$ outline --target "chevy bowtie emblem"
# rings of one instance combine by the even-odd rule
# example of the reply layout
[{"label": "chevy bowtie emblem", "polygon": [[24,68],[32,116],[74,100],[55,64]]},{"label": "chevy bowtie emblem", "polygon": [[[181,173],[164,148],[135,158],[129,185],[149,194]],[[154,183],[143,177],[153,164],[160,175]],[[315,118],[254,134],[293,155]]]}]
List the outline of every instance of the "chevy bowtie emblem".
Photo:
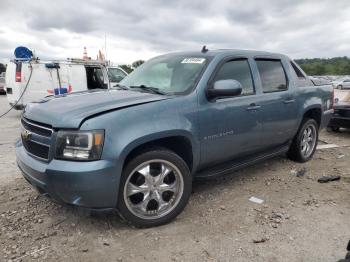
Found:
[{"label": "chevy bowtie emblem", "polygon": [[28,140],[30,138],[31,134],[31,132],[27,130],[24,130],[22,133],[22,135],[23,139]]}]

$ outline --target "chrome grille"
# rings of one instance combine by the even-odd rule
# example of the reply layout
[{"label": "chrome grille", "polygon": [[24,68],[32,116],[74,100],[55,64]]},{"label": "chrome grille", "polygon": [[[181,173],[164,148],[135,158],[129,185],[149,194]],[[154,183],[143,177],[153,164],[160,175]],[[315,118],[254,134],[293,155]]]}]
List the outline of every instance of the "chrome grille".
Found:
[{"label": "chrome grille", "polygon": [[24,147],[29,154],[42,160],[48,160],[50,151],[51,139],[54,130],[47,125],[39,123],[23,118],[21,119],[22,127],[21,133],[22,143]]},{"label": "chrome grille", "polygon": [[24,128],[29,131],[43,136],[51,137],[51,136],[53,132],[52,128],[51,128],[46,125],[38,124],[30,121],[24,118],[22,118],[21,121]]}]

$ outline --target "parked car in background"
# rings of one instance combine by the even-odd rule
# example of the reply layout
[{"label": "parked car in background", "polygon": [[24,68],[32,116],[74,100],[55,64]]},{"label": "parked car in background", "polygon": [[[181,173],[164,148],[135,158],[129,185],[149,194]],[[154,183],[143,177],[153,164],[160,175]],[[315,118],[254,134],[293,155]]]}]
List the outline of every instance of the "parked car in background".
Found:
[{"label": "parked car in background", "polygon": [[157,226],[171,221],[185,208],[192,190],[192,180],[223,175],[256,162],[287,153],[290,159],[300,162],[311,160],[317,146],[319,129],[327,126],[332,113],[332,85],[314,85],[301,68],[284,55],[263,52],[236,50],[219,50],[209,51],[205,50],[201,52],[180,52],[156,57],[144,63],[120,82],[118,88],[106,90],[91,91],[46,98],[40,102],[28,104],[22,116],[22,134],[16,145],[17,163],[25,178],[41,193],[63,203],[97,209],[117,209],[126,220],[138,226]]},{"label": "parked car in background", "polygon": [[113,87],[126,77],[128,75],[122,68],[114,66],[109,66],[107,67],[109,80],[110,82],[110,86]]},{"label": "parked car in background", "polygon": [[6,71],[6,88],[7,98],[10,105],[15,105],[14,108],[20,110],[28,103],[42,99],[48,95],[54,95],[94,89],[106,89],[110,87],[107,71],[106,63],[94,60],[72,59],[67,60],[57,61],[29,60],[31,61],[12,60],[8,65]]},{"label": "parked car in background", "polygon": [[0,94],[6,94],[5,85],[5,77],[1,76],[0,77]]},{"label": "parked car in background", "polygon": [[329,124],[329,126],[333,131],[337,132],[342,128],[350,128],[350,90],[341,90],[335,89],[334,92],[334,113]]},{"label": "parked car in background", "polygon": [[341,90],[344,89],[350,89],[350,79],[348,78],[338,81],[334,81],[333,83],[334,87]]}]

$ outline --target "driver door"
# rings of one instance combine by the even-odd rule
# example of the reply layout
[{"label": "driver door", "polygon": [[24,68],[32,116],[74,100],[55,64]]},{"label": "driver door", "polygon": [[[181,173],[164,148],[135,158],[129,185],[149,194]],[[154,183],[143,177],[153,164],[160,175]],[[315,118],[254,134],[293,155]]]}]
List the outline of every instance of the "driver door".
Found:
[{"label": "driver door", "polygon": [[242,93],[238,96],[219,99],[212,101],[207,101],[207,103],[201,106],[202,111],[199,115],[201,138],[201,164],[203,167],[246,156],[251,154],[259,150],[260,134],[261,128],[258,96],[256,94],[253,78],[248,59],[243,58],[231,59],[224,61],[214,75],[212,83],[219,80],[233,79],[241,83],[242,87]]}]

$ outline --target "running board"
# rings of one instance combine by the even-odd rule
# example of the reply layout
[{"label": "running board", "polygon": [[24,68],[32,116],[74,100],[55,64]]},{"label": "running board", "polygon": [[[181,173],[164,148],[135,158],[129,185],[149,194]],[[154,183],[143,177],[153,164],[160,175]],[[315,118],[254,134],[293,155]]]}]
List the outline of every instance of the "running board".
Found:
[{"label": "running board", "polygon": [[206,169],[200,172],[195,174],[194,177],[195,180],[207,179],[219,177],[240,169],[260,162],[286,153],[289,149],[289,145],[285,145],[277,150],[272,152],[255,157],[246,159],[245,161],[239,162],[231,162],[228,164],[224,165],[220,165],[217,167]]}]

